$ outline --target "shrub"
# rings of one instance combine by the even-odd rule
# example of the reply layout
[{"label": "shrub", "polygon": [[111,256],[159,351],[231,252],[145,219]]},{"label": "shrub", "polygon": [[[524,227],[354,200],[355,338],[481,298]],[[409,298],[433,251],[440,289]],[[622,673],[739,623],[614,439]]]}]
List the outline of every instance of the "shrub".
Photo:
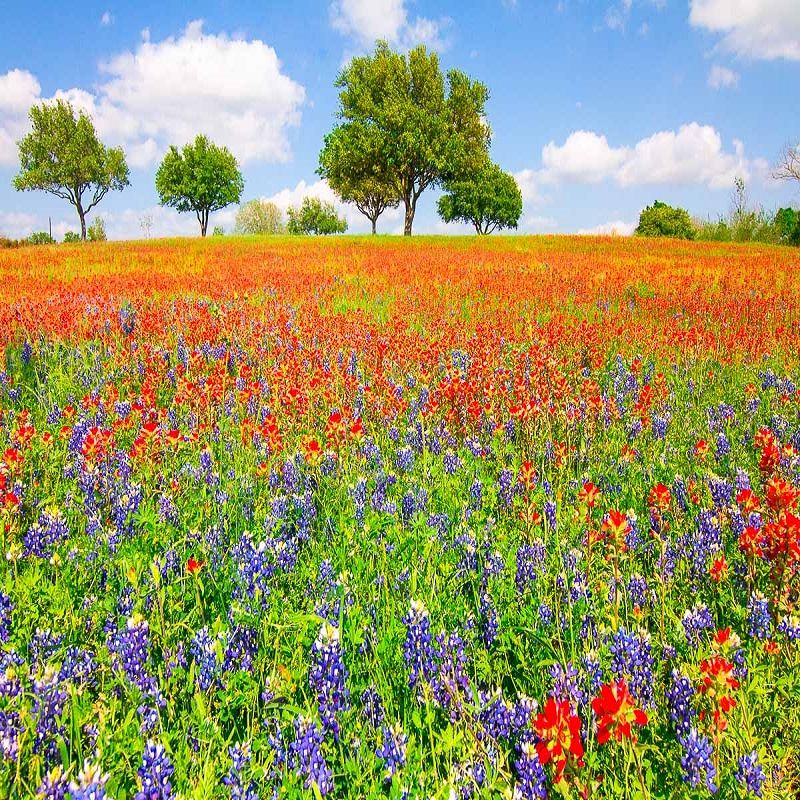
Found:
[{"label": "shrub", "polygon": [[668,237],[682,239],[694,239],[696,235],[696,230],[688,213],[685,209],[671,206],[656,200],[653,205],[645,208],[640,215],[639,224],[634,233],[641,236],[656,237]]},{"label": "shrub", "polygon": [[106,241],[107,237],[104,220],[100,217],[96,217],[87,229],[87,236],[89,240],[95,242],[102,241]]},{"label": "shrub", "polygon": [[52,244],[56,242],[49,233],[45,231],[33,232],[26,241],[30,244],[37,245]]},{"label": "shrub", "polygon": [[71,231],[67,231],[64,235],[63,239],[63,243],[76,243],[81,241],[81,237],[79,233]]},{"label": "shrub", "polygon": [[256,199],[243,204],[236,213],[235,230],[236,234],[251,235],[271,235],[283,233],[285,229],[282,212],[274,203]]},{"label": "shrub", "polygon": [[289,208],[287,212],[288,218],[287,230],[292,235],[323,235],[343,233],[348,229],[346,220],[338,216],[332,203],[323,201],[316,197],[304,197],[300,208]]}]

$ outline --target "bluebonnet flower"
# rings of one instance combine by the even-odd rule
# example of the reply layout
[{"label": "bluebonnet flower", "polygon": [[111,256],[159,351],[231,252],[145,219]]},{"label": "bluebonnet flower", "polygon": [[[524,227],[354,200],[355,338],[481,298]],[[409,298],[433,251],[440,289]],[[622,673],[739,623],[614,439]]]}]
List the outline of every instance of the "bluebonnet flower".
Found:
[{"label": "bluebonnet flower", "polygon": [[777,627],[777,631],[786,637],[790,642],[794,642],[800,640],[800,618],[793,615],[785,615],[781,620]]},{"label": "bluebonnet flower", "polygon": [[335,715],[348,707],[348,691],[346,686],[347,672],[344,663],[338,628],[325,621],[311,649],[312,664],[309,674],[309,684],[316,693],[323,725],[338,739],[339,733],[339,725]]},{"label": "bluebonnet flower", "polygon": [[684,754],[681,760],[681,766],[683,770],[683,780],[694,789],[703,783],[710,793],[716,793],[717,787],[714,782],[716,775],[716,769],[713,762],[713,750],[711,744],[707,738],[699,734],[696,728],[691,728],[687,735],[678,739],[684,750]]},{"label": "bluebonnet flower", "polygon": [[557,523],[557,511],[556,504],[553,500],[549,499],[544,502],[543,509],[545,518],[550,529],[555,531]]},{"label": "bluebonnet flower", "polygon": [[539,606],[538,613],[540,620],[543,626],[548,627],[552,624],[553,618],[553,612],[549,604],[543,601]]},{"label": "bluebonnet flower", "polygon": [[449,475],[453,475],[461,468],[462,464],[461,460],[456,453],[449,449],[445,454],[443,460],[444,472]]},{"label": "bluebonnet flower", "polygon": [[222,778],[223,784],[227,786],[232,800],[258,800],[259,795],[255,782],[247,780],[244,775],[250,762],[250,746],[237,744],[229,748],[229,754],[232,762],[227,775]]},{"label": "bluebonnet flower", "polygon": [[6,642],[9,640],[11,627],[11,616],[14,608],[14,604],[8,595],[0,591],[0,642]]},{"label": "bluebonnet flower", "polygon": [[514,717],[515,707],[503,697],[501,689],[497,688],[493,693],[479,692],[479,698],[481,707],[477,717],[484,729],[478,732],[478,739],[483,738],[484,732],[494,740],[510,737],[514,726]]},{"label": "bluebonnet flower", "polygon": [[654,659],[652,655],[648,634],[644,631],[637,633],[621,628],[612,637],[611,651],[612,657],[612,669],[616,678],[626,678],[631,695],[646,708],[654,706],[653,685],[653,669]]},{"label": "bluebonnet flower", "polygon": [[579,681],[579,672],[569,660],[564,666],[559,663],[553,664],[548,671],[553,680],[553,686],[551,694],[562,699],[569,699],[574,708],[582,705],[588,700],[580,686]]},{"label": "bluebonnet flower", "polygon": [[363,691],[361,696],[362,712],[363,717],[373,728],[377,728],[385,720],[385,712],[380,695],[375,687],[372,685]]},{"label": "bluebonnet flower", "polygon": [[409,738],[403,733],[399,723],[391,727],[384,725],[382,729],[382,740],[380,745],[376,750],[376,756],[383,761],[386,771],[386,781],[390,783],[398,770],[404,766],[406,759],[406,746]]},{"label": "bluebonnet flower", "polygon": [[6,761],[16,762],[19,751],[19,736],[25,729],[21,722],[19,713],[13,710],[7,711],[0,710],[0,758]]},{"label": "bluebonnet flower", "polygon": [[428,610],[421,601],[412,600],[409,611],[402,621],[407,628],[403,649],[405,662],[410,671],[409,684],[412,689],[418,688],[420,682],[429,682],[434,673],[435,667],[433,640]]},{"label": "bluebonnet flower", "polygon": [[753,794],[758,797],[762,797],[762,787],[766,780],[766,775],[762,767],[759,762],[757,752],[753,751],[749,755],[745,755],[739,758],[738,763],[738,768],[735,774],[736,779],[744,788],[748,792]]},{"label": "bluebonnet flower", "polygon": [[533,586],[538,573],[543,570],[546,553],[544,544],[540,539],[528,544],[520,544],[516,554],[516,571],[515,580],[517,591],[521,594]]},{"label": "bluebonnet flower", "polygon": [[498,615],[488,592],[484,590],[480,597],[480,609],[482,620],[482,631],[484,643],[487,648],[490,648],[497,638],[499,634],[499,624]]},{"label": "bluebonnet flower", "polygon": [[202,627],[193,637],[190,647],[190,651],[195,663],[195,679],[199,688],[203,691],[207,691],[217,680],[218,667],[216,646],[214,641],[211,637],[208,627]]},{"label": "bluebonnet flower", "polygon": [[27,338],[23,343],[20,354],[21,360],[24,365],[28,365],[32,357],[33,352],[30,344]]},{"label": "bluebonnet flower", "polygon": [[147,622],[141,614],[135,614],[129,617],[126,621],[109,640],[108,647],[115,661],[123,671],[130,682],[145,692],[152,691],[155,685],[155,680],[148,672],[149,646],[149,627]]},{"label": "bluebonnet flower", "polygon": [[769,603],[766,597],[759,592],[755,591],[751,596],[748,602],[748,632],[751,637],[758,639],[765,639],[769,637],[770,620]]},{"label": "bluebonnet flower", "polygon": [[36,730],[33,745],[34,752],[43,756],[46,763],[51,764],[59,757],[58,740],[68,741],[66,727],[60,723],[69,696],[64,685],[61,681],[59,671],[52,665],[47,665],[42,676],[33,681],[33,694],[32,715],[36,723]]},{"label": "bluebonnet flower", "polygon": [[333,775],[325,760],[322,750],[323,734],[312,720],[299,716],[294,723],[296,738],[289,746],[291,767],[300,775],[305,777],[304,787],[309,789],[315,784],[323,797],[334,789]]},{"label": "bluebonnet flower", "polygon": [[414,452],[411,448],[406,446],[399,449],[396,454],[396,465],[398,470],[402,472],[408,472],[413,468],[414,462]]},{"label": "bluebonnet flower", "polygon": [[142,763],[138,770],[138,774],[141,782],[141,789],[135,794],[135,800],[171,800],[173,793],[170,781],[174,768],[162,744],[149,740],[145,746],[142,758]]},{"label": "bluebonnet flower", "polygon": [[513,800],[545,800],[548,796],[546,775],[539,759],[534,743],[526,738],[519,746],[514,764],[517,777],[513,793]]},{"label": "bluebonnet flower", "polygon": [[677,734],[681,736],[687,735],[696,716],[696,712],[691,704],[695,691],[689,678],[676,668],[672,670],[669,684],[666,690],[666,695],[670,712],[670,719],[674,726]]},{"label": "bluebonnet flower", "polygon": [[61,766],[56,766],[45,775],[36,791],[36,800],[65,800],[68,789],[68,783],[67,778]]},{"label": "bluebonnet flower", "polygon": [[682,623],[686,638],[687,644],[696,647],[700,641],[700,634],[705,630],[714,629],[714,622],[709,609],[705,604],[697,604],[691,609],[687,609],[682,618]]},{"label": "bluebonnet flower", "polygon": [[720,432],[716,438],[716,455],[717,459],[721,459],[729,455],[731,450],[730,443],[727,437],[724,433]]}]

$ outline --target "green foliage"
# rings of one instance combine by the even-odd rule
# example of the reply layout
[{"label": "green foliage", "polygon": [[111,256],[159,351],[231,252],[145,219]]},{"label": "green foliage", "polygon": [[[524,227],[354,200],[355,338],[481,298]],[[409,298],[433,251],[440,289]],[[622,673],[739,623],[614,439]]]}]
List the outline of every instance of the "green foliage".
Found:
[{"label": "green foliage", "polygon": [[76,209],[80,218],[82,239],[86,238],[85,215],[95,207],[109,191],[121,190],[129,184],[129,171],[122,148],[107,148],[99,140],[91,119],[83,112],[76,115],[70,103],[60,100],[35,106],[28,112],[33,130],[18,142],[21,170],[12,183],[18,191],[41,190],[69,201]]},{"label": "green foliage", "polygon": [[731,230],[726,220],[722,216],[715,222],[708,220],[694,219],[693,223],[696,233],[695,239],[706,241],[729,242],[732,238]]},{"label": "green foliage", "polygon": [[487,234],[497,229],[516,228],[522,212],[522,195],[513,176],[501,170],[499,166],[488,162],[481,169],[466,177],[447,182],[445,186],[446,193],[439,199],[438,210],[440,217],[446,222],[460,221],[472,224],[479,235]]},{"label": "green foliage", "polygon": [[219,225],[213,227],[212,236],[217,237],[221,237],[225,235],[224,227]]},{"label": "green foliage", "polygon": [[338,126],[325,137],[323,149],[320,154],[320,165],[317,172],[331,187],[343,201],[352,203],[371,221],[372,233],[376,233],[377,220],[385,209],[398,207],[401,199],[397,186],[393,181],[391,167],[384,155],[387,151],[385,133],[375,125],[369,125],[354,120]]},{"label": "green foliage", "polygon": [[653,205],[643,209],[640,215],[639,223],[634,233],[641,236],[652,237],[668,237],[682,239],[695,239],[696,230],[688,213],[685,209],[671,206],[656,200]]},{"label": "green foliage", "polygon": [[35,245],[40,245],[55,244],[55,239],[46,231],[33,232],[28,238],[27,243]]},{"label": "green foliage", "polygon": [[87,230],[88,239],[93,242],[106,241],[107,237],[104,220],[100,217],[96,217]]},{"label": "green foliage", "polygon": [[81,236],[76,232],[70,231],[66,231],[63,238],[63,243],[67,244],[70,243],[76,243],[81,241]]},{"label": "green foliage", "polygon": [[778,240],[782,243],[796,245],[800,245],[800,211],[788,207],[779,209],[776,213],[773,222]]},{"label": "green foliage", "polygon": [[181,212],[194,211],[200,225],[202,236],[206,236],[210,214],[240,200],[244,185],[244,181],[236,159],[227,148],[214,145],[206,136],[198,135],[192,143],[186,145],[179,151],[175,146],[171,146],[156,173],[156,188],[162,205],[172,207]]},{"label": "green foliage", "polygon": [[1,235],[0,236],[0,250],[5,249],[10,249],[22,246],[26,243],[24,240],[17,240]]},{"label": "green foliage", "polygon": [[316,197],[304,197],[300,208],[288,208],[287,213],[288,218],[287,231],[293,235],[322,235],[343,233],[348,229],[346,220],[338,216],[332,203],[323,201]]},{"label": "green foliage", "polygon": [[274,203],[262,200],[254,199],[242,205],[236,214],[235,227],[235,233],[245,235],[273,235],[283,233],[285,229],[282,212]]},{"label": "green foliage", "polygon": [[[486,159],[491,133],[484,114],[489,89],[456,69],[443,76],[437,55],[420,45],[406,54],[392,51],[386,42],[378,42],[373,55],[354,57],[335,82],[341,90],[339,115],[346,123],[356,123],[361,127],[333,137],[342,136],[347,143],[363,135],[365,149],[373,148],[380,158],[379,180],[391,189],[390,198],[400,197],[405,209],[404,233],[410,236],[418,198],[426,188],[473,172]],[[328,169],[323,161],[321,170]]]}]

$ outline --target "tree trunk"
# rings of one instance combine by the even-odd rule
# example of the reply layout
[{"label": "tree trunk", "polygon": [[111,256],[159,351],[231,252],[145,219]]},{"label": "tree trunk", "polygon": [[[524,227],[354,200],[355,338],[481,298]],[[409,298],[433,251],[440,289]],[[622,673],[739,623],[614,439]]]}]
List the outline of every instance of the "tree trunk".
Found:
[{"label": "tree trunk", "polygon": [[77,211],[80,219],[81,227],[81,240],[86,241],[87,236],[87,232],[85,218],[85,213],[80,202],[77,206]]},{"label": "tree trunk", "polygon": [[371,231],[372,235],[376,235],[376,228],[377,216],[371,218]]},{"label": "tree trunk", "polygon": [[209,215],[207,211],[202,211],[200,220],[201,230],[201,236],[206,238]]},{"label": "tree trunk", "polygon": [[413,223],[415,212],[416,199],[413,195],[406,198],[404,202],[405,208],[404,235],[407,236],[411,236]]}]

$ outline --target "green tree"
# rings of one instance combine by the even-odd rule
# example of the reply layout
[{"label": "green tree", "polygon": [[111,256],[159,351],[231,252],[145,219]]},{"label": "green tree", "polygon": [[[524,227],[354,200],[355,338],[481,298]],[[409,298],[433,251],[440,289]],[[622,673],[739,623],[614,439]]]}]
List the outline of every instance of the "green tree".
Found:
[{"label": "green tree", "polygon": [[800,211],[788,207],[786,208],[780,208],[776,213],[773,222],[777,237],[779,242],[797,245],[800,245]]},{"label": "green tree", "polygon": [[171,146],[156,173],[156,188],[162,205],[173,207],[180,212],[194,211],[200,225],[202,237],[206,236],[210,214],[240,201],[244,183],[237,161],[227,148],[214,145],[206,136],[198,135],[193,142],[186,145],[179,151],[175,146]]},{"label": "green tree", "polygon": [[272,202],[255,199],[242,205],[237,212],[235,222],[235,233],[245,235],[271,235],[283,233],[285,228],[281,210]]},{"label": "green tree", "polygon": [[333,190],[344,202],[353,203],[360,212],[371,221],[372,234],[376,234],[377,219],[388,208],[396,208],[401,200],[397,186],[393,181],[390,166],[384,156],[387,150],[384,133],[375,125],[367,125],[358,120],[337,126],[325,139],[317,173],[326,180]]},{"label": "green tree", "polygon": [[392,51],[386,42],[378,42],[372,55],[355,57],[337,78],[335,86],[340,87],[338,116],[346,123],[358,123],[369,133],[369,142],[379,144],[380,172],[391,191],[390,197],[399,197],[405,208],[404,234],[411,235],[417,201],[425,188],[473,172],[487,156],[491,132],[484,115],[488,94],[488,88],[460,71],[451,70],[444,77],[437,56],[421,45],[404,54]]},{"label": "green tree", "polygon": [[339,217],[332,203],[323,201],[316,197],[305,197],[299,209],[291,207],[287,210],[288,222],[287,229],[290,234],[297,235],[322,235],[344,233],[347,229],[347,223],[345,219]]},{"label": "green tree", "polygon": [[82,240],[86,239],[86,216],[110,190],[120,190],[129,185],[129,171],[122,148],[107,148],[99,140],[91,119],[82,110],[77,116],[70,103],[60,100],[53,103],[34,105],[28,113],[33,129],[18,142],[21,169],[12,184],[19,191],[40,190],[69,201],[76,209],[80,220]]},{"label": "green tree", "polygon": [[489,234],[497,229],[517,227],[522,211],[522,198],[520,190],[513,176],[501,170],[498,165],[488,162],[482,168],[471,175],[458,180],[448,181],[444,186],[446,193],[438,200],[438,211],[441,218],[446,222],[460,221],[472,224],[479,235]]},{"label": "green tree", "polygon": [[89,241],[97,242],[98,241],[106,241],[107,237],[104,220],[100,217],[96,217],[88,228],[87,231]]},{"label": "green tree", "polygon": [[40,232],[35,232],[30,235],[27,240],[30,244],[36,245],[55,244],[55,239],[46,231],[38,231]]},{"label": "green tree", "polygon": [[651,237],[669,237],[683,239],[694,239],[696,235],[696,230],[688,213],[685,209],[671,206],[656,200],[653,205],[643,209],[640,215],[638,227],[633,231],[637,235]]},{"label": "green tree", "polygon": [[63,237],[63,243],[67,244],[70,243],[76,243],[81,241],[81,235],[73,231],[66,231]]}]

